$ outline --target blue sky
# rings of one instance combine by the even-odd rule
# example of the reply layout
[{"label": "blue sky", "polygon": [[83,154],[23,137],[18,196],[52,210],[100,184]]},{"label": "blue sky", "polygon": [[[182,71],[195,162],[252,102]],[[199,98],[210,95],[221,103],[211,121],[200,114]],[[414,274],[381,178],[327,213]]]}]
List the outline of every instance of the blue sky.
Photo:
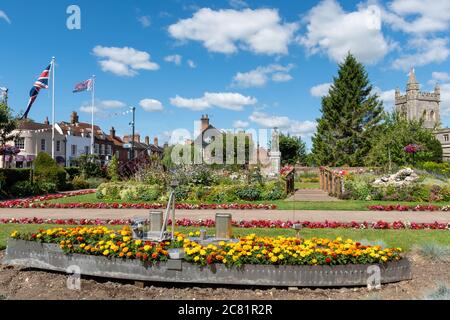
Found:
[{"label": "blue sky", "polygon": [[[213,125],[219,128],[260,128],[276,126],[309,140],[320,112],[320,98],[336,73],[337,64],[348,51],[352,52],[366,65],[369,77],[390,111],[393,101],[393,90],[397,87],[404,91],[409,69],[413,66],[424,91],[433,90],[436,81],[440,82],[442,89],[442,124],[450,127],[450,50],[449,46],[450,0],[339,1],[335,0],[313,1],[288,0],[276,1],[258,0],[185,1],[177,0],[153,1],[41,1],[30,9],[28,0],[2,0],[0,4],[0,33],[2,44],[0,52],[0,85],[10,89],[10,105],[18,112],[25,109],[32,84],[54,55],[57,59],[56,80],[57,121],[68,120],[72,111],[78,111],[82,121],[90,122],[90,93],[72,94],[73,85],[96,74],[97,122],[107,133],[113,125],[119,134],[129,133],[130,115],[113,115],[127,110],[127,106],[137,106],[137,131],[143,136],[159,136],[162,141],[167,140],[172,129],[183,128],[193,131],[193,122],[205,113],[209,114]],[[51,115],[51,90],[42,90],[31,111],[29,117],[39,122]],[[81,30],[69,30],[65,24],[69,16],[66,11],[70,4],[78,5],[81,10]]]}]

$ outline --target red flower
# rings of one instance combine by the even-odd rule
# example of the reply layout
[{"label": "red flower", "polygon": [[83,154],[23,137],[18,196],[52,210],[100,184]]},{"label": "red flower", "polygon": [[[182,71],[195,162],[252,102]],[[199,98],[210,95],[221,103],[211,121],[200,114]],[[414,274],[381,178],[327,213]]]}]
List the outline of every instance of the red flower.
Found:
[{"label": "red flower", "polygon": [[332,259],[331,261],[331,258],[327,257],[325,261],[327,264],[331,263]]}]

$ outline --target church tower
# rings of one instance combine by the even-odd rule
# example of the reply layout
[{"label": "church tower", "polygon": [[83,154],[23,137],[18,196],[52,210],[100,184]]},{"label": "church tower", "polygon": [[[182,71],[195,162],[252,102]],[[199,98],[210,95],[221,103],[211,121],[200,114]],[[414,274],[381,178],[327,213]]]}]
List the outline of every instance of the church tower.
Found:
[{"label": "church tower", "polygon": [[440,88],[437,83],[434,92],[420,92],[420,85],[417,80],[414,69],[411,69],[408,80],[405,95],[401,95],[400,91],[398,88],[395,93],[395,104],[397,112],[409,120],[415,120],[424,119],[423,127],[430,129],[433,129],[440,124]]}]

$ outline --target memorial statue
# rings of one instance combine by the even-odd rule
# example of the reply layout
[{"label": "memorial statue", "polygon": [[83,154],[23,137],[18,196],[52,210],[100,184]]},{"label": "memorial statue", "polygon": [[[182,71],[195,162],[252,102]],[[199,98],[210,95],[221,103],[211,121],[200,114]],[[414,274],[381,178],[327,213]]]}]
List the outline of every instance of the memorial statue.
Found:
[{"label": "memorial statue", "polygon": [[274,127],[272,134],[271,148],[271,152],[279,152],[279,134],[276,127],[275,129]]}]

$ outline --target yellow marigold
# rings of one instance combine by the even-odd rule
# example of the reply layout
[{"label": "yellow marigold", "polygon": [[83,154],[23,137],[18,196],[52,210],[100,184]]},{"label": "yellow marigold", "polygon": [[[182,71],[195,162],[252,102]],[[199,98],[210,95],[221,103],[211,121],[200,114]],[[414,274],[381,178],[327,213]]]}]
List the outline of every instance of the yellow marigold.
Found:
[{"label": "yellow marigold", "polygon": [[83,248],[87,245],[83,243],[81,245],[80,243],[80,248]]},{"label": "yellow marigold", "polygon": [[129,249],[128,247],[124,247],[122,250],[122,252],[126,253],[130,250]]},{"label": "yellow marigold", "polygon": [[138,246],[142,244],[142,240],[136,240],[135,242],[135,246],[136,245]]},{"label": "yellow marigold", "polygon": [[152,248],[148,245],[145,245],[144,247],[144,251],[148,251]]},{"label": "yellow marigold", "polygon": [[194,259],[195,263],[196,262],[200,260],[200,257],[199,256],[195,256]]},{"label": "yellow marigold", "polygon": [[109,254],[109,250],[105,250],[104,252],[103,250],[103,254],[104,256],[108,256]]},{"label": "yellow marigold", "polygon": [[271,257],[271,262],[275,263],[276,261],[277,263],[278,259],[275,255]]},{"label": "yellow marigold", "polygon": [[110,236],[111,239],[113,239],[117,236],[116,235],[115,233],[111,233]]},{"label": "yellow marigold", "polygon": [[123,239],[124,242],[129,242],[130,241],[130,237],[126,236],[124,236]]}]

